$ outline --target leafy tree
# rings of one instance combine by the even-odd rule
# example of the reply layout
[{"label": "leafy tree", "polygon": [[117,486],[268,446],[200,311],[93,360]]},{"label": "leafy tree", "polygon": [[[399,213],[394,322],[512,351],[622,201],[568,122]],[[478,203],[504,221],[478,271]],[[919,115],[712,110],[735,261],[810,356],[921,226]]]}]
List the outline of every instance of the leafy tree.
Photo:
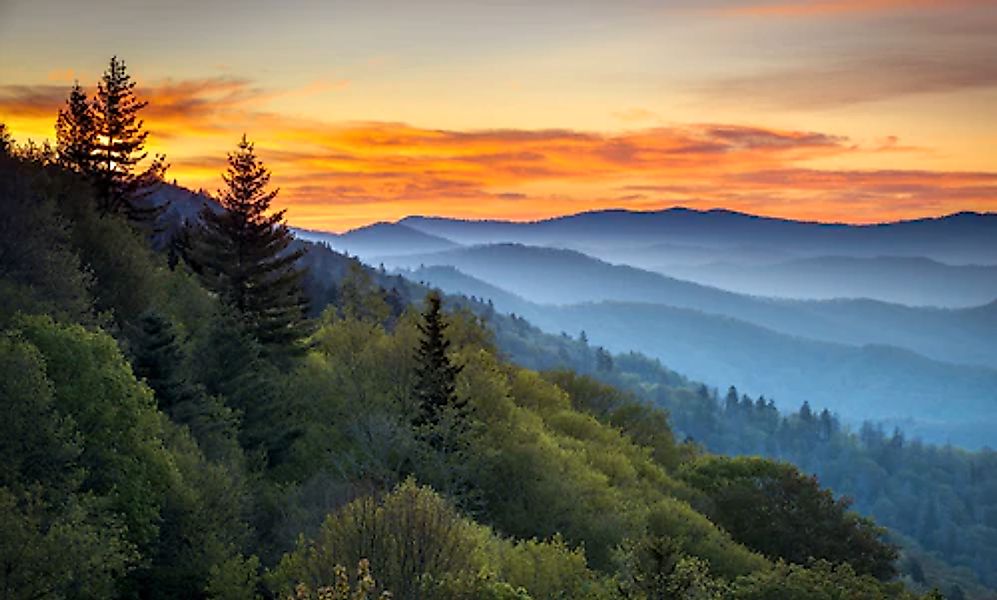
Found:
[{"label": "leafy tree", "polygon": [[[441,299],[438,293],[432,291],[426,298],[426,308],[422,315],[423,320],[418,327],[421,337],[417,351],[416,383],[413,392],[418,407],[414,422],[417,427],[432,429],[444,423],[448,416],[455,417],[457,421],[454,425],[459,426],[468,401],[458,398],[456,391],[456,379],[463,367],[452,363],[448,353],[450,343],[445,334],[447,326],[442,313]],[[444,440],[440,432],[431,432],[430,443],[439,449]]]},{"label": "leafy tree", "polygon": [[[881,582],[870,576],[857,574],[849,564],[833,565],[827,561],[820,560],[809,566],[780,563],[773,569],[758,572],[736,580],[729,600],[796,600],[804,598],[811,600],[915,600],[918,596],[907,591],[900,583],[889,584]],[[937,596],[929,594],[929,599]]]},{"label": "leafy tree", "polygon": [[36,346],[17,332],[0,333],[0,456],[0,596],[7,598],[95,598],[112,596],[119,579],[136,564],[135,546],[129,541],[120,515],[110,508],[109,496],[93,490],[87,483],[85,436],[78,426],[82,420],[68,414],[47,372],[46,358]]},{"label": "leafy tree", "polygon": [[134,90],[136,84],[127,72],[125,63],[114,56],[98,85],[98,90],[93,103],[93,117],[96,136],[93,175],[99,210],[104,214],[121,214],[132,220],[147,221],[156,217],[159,211],[156,207],[141,205],[151,186],[160,181],[167,167],[162,156],[157,156],[142,172],[137,172],[138,165],[148,156],[144,149],[148,134],[137,114],[148,104],[137,99]]},{"label": "leafy tree", "polygon": [[94,176],[97,163],[96,153],[98,140],[93,106],[84,90],[77,82],[71,90],[65,107],[59,110],[55,129],[56,135],[56,148],[59,164],[88,178]]},{"label": "leafy tree", "polygon": [[487,530],[461,517],[453,507],[430,489],[418,486],[409,479],[380,502],[371,497],[360,498],[327,517],[314,541],[301,540],[296,550],[283,558],[271,581],[276,591],[286,595],[296,584],[303,583],[312,589],[334,585],[339,578],[342,564],[356,564],[363,559],[368,559],[381,587],[369,591],[390,591],[397,600],[412,600],[423,597],[422,582],[427,575],[439,578],[478,571],[484,565],[483,548],[489,539]]},{"label": "leafy tree", "polygon": [[781,559],[797,564],[807,564],[812,558],[825,559],[833,563],[847,563],[860,574],[868,574],[887,581],[896,575],[897,548],[883,540],[886,531],[848,510],[850,502],[845,499],[836,500],[830,491],[821,489],[815,478],[805,476],[790,465],[757,458],[737,458],[705,457],[683,468],[684,479],[707,495],[709,502],[705,512],[732,535],[734,539],[774,559]]},{"label": "leafy tree", "polygon": [[61,182],[54,180],[39,166],[0,154],[0,304],[5,308],[0,313],[0,325],[4,325],[18,311],[49,314],[57,318],[83,322],[93,322],[93,300],[90,294],[95,282],[92,273],[82,266],[71,236],[71,224],[59,214],[55,199],[61,194]]},{"label": "leafy tree", "polygon": [[219,294],[224,302],[234,308],[252,335],[269,350],[279,354],[293,348],[306,332],[305,312],[307,307],[301,288],[302,271],[295,268],[295,263],[303,254],[304,250],[286,251],[293,237],[283,220],[285,211],[268,212],[278,190],[267,190],[271,174],[255,154],[253,145],[243,136],[236,151],[228,155],[229,165],[223,178],[227,186],[221,193],[219,200],[224,210],[216,213],[206,208],[201,214],[203,228],[195,240],[191,254],[194,268],[200,272],[207,287]]}]

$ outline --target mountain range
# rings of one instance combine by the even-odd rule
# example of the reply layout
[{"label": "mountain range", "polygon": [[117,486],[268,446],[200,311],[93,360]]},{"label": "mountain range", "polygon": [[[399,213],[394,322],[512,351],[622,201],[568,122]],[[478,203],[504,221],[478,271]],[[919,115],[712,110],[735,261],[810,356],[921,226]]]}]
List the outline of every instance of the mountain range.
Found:
[{"label": "mountain range", "polygon": [[673,369],[721,388],[733,383],[751,394],[764,394],[786,408],[797,408],[803,400],[832,409],[851,421],[866,419],[903,424],[905,430],[929,440],[975,447],[994,443],[991,431],[997,420],[997,245],[997,215],[961,213],[945,217],[869,226],[835,225],[789,221],[730,212],[672,209],[658,212],[600,211],[528,223],[410,217],[393,224],[378,224],[326,238],[333,247],[348,248],[370,264],[383,264],[414,280],[492,301],[498,311],[517,313],[551,333],[584,331],[592,342],[616,352],[639,351],[659,359]]}]

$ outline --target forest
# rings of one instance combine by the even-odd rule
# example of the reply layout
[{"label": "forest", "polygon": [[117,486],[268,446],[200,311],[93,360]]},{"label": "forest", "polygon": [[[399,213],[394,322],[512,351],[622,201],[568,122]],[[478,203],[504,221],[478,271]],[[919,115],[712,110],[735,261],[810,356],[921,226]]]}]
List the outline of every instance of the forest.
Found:
[{"label": "forest", "polygon": [[92,93],[75,85],[56,119],[57,145],[16,143],[0,128],[0,589],[4,598],[647,599],[872,599],[957,598],[987,592],[929,555],[920,560],[880,524],[855,512],[849,500],[920,541],[921,545],[983,575],[994,556],[993,454],[921,446],[871,428],[849,434],[827,412],[780,415],[763,399],[718,395],[638,356],[612,355],[581,340],[539,337],[525,321],[488,312],[488,303],[442,295],[293,238],[282,211],[270,209],[278,190],[246,135],[233,146],[216,203],[187,222],[164,222],[169,213],[152,192],[169,170],[165,156],[146,157],[141,99],[123,62],[114,57]]}]

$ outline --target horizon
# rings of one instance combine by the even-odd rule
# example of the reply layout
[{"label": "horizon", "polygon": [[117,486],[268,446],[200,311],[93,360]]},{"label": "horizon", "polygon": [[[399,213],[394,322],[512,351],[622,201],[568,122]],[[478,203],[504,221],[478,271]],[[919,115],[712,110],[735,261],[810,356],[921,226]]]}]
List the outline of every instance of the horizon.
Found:
[{"label": "horizon", "polygon": [[[119,54],[137,81],[152,153],[165,153],[171,165],[166,177],[190,188],[217,189],[224,160],[244,131],[254,141],[282,191],[276,202],[299,227],[345,230],[422,212],[461,218],[528,221],[612,207],[651,211],[674,205],[721,209],[794,220],[867,224],[997,208],[997,72],[984,57],[996,54],[997,5],[986,0],[927,2],[827,0],[794,3],[759,0],[585,3],[569,11],[557,0],[531,5],[469,4],[443,0],[402,6],[386,0],[354,5],[301,1],[279,8],[218,0],[168,7],[152,2],[101,2],[80,16],[66,0],[8,1],[0,9],[0,116],[18,141],[52,139],[55,116],[75,79],[91,94],[109,56]],[[143,43],[130,43],[135,23]]]},{"label": "horizon", "polygon": [[406,225],[402,222],[409,219],[443,220],[467,223],[501,223],[527,225],[559,220],[585,215],[606,213],[653,214],[682,211],[704,214],[715,213],[724,213],[760,219],[805,224],[856,227],[867,227],[929,221],[939,221],[965,215],[982,217],[997,216],[997,211],[983,211],[965,210],[941,214],[865,223],[851,223],[836,221],[802,220],[733,210],[720,207],[712,208],[694,208],[678,205],[660,208],[640,210],[617,207],[609,207],[556,215],[540,219],[524,219],[466,218],[432,214],[409,214],[394,220],[378,220],[346,229],[336,230],[297,226],[289,216],[288,224],[291,228],[308,231],[341,235],[346,233],[379,225]]}]

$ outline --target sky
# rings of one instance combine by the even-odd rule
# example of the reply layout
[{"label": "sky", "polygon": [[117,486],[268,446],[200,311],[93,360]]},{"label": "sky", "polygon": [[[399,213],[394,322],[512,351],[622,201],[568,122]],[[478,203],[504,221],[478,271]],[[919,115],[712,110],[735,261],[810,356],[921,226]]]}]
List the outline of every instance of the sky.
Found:
[{"label": "sky", "polygon": [[151,152],[167,154],[168,178],[193,189],[218,190],[227,155],[245,132],[282,189],[276,202],[293,225],[337,231],[414,214],[528,220],[597,209],[721,208],[795,219],[865,223],[997,209],[997,0],[401,0],[313,1],[213,0],[0,0],[0,117],[18,141],[52,139],[55,116],[75,79],[91,92],[112,54],[125,60],[148,106],[143,112]]}]

